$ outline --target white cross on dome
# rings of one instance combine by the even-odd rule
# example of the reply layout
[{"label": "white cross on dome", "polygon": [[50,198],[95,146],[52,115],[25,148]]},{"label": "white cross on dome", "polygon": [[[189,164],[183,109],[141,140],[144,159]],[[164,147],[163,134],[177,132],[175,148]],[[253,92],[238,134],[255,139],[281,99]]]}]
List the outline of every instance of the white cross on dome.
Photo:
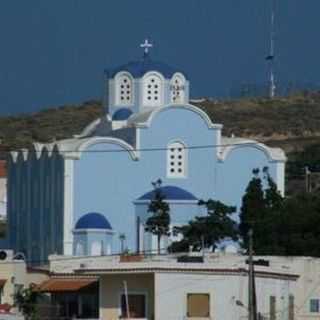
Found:
[{"label": "white cross on dome", "polygon": [[144,54],[147,55],[148,55],[149,51],[149,49],[153,47],[153,44],[148,42],[150,41],[147,39],[146,38],[143,44],[140,44],[140,47],[144,49]]}]

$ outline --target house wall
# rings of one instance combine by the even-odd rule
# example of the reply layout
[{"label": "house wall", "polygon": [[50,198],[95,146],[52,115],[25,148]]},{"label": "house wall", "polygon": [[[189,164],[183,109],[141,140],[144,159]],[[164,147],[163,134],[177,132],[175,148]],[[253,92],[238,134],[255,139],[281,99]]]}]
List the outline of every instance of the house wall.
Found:
[{"label": "house wall", "polygon": [[119,319],[120,314],[120,295],[124,293],[124,281],[126,281],[128,290],[128,294],[133,293],[137,293],[146,294],[146,298],[147,310],[148,319],[151,319],[154,314],[154,278],[153,274],[133,274],[111,275],[102,275],[99,282],[100,288],[100,319],[111,320],[115,319]]},{"label": "house wall", "polygon": [[[246,307],[237,306],[236,301],[238,300],[242,302],[244,306],[248,305],[247,295],[248,279],[247,275],[217,275],[185,272],[183,273],[157,273],[155,276],[155,303],[156,315],[155,320],[170,319],[183,319],[187,318],[187,294],[192,293],[202,293],[210,295],[210,319],[238,320],[242,319],[246,319],[248,313]],[[258,307],[258,311],[269,316],[269,300],[270,296],[275,296],[278,304],[277,310],[283,310],[278,313],[278,319],[288,319],[287,314],[287,309],[289,294],[293,292],[293,282],[279,279],[262,278],[256,277],[256,284]]]},{"label": "house wall", "polygon": [[24,287],[24,288],[28,287],[31,283],[38,284],[48,279],[48,274],[41,272],[34,272],[28,273],[25,262],[20,260],[8,260],[6,261],[0,261],[0,279],[6,280],[2,292],[1,299],[1,303],[7,303],[13,306],[14,300],[15,286],[20,287]]}]

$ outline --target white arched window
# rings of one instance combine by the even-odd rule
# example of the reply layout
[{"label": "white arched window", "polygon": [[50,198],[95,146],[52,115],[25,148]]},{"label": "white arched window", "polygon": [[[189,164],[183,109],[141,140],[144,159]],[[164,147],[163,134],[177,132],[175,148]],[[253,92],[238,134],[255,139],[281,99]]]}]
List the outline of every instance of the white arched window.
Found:
[{"label": "white arched window", "polygon": [[171,102],[174,103],[183,103],[185,100],[185,79],[183,75],[179,73],[177,74],[175,74],[171,80],[170,88],[171,96]]},{"label": "white arched window", "polygon": [[162,84],[162,79],[160,75],[156,73],[151,73],[147,75],[146,75],[143,80],[143,105],[146,106],[161,106],[162,102],[163,91]]},{"label": "white arched window", "polygon": [[102,255],[102,243],[99,241],[94,241],[91,246],[91,255],[94,256],[98,256]]},{"label": "white arched window", "polygon": [[187,171],[187,152],[186,148],[184,144],[180,142],[173,142],[168,145],[167,154],[167,177],[172,178],[179,178],[186,177]]},{"label": "white arched window", "polygon": [[84,247],[82,243],[78,242],[76,245],[76,255],[79,256],[83,256],[84,254]]},{"label": "white arched window", "polygon": [[129,73],[121,73],[120,74],[116,76],[115,80],[116,92],[116,104],[119,105],[132,105],[133,103],[133,80]]}]

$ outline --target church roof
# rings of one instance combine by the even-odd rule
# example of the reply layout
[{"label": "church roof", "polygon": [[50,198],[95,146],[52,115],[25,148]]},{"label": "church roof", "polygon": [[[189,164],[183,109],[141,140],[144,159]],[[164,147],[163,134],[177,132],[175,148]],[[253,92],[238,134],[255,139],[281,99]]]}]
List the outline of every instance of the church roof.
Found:
[{"label": "church roof", "polygon": [[127,108],[122,108],[118,110],[113,114],[113,118],[111,119],[118,121],[126,120],[133,114],[132,110],[131,110]]},{"label": "church roof", "polygon": [[165,63],[157,61],[152,60],[148,55],[140,60],[134,61],[129,62],[125,64],[110,70],[106,70],[106,71],[112,79],[118,72],[125,71],[129,72],[134,78],[140,78],[144,76],[147,72],[152,71],[156,71],[162,74],[166,78],[168,79],[172,77],[175,72],[181,72],[185,75],[180,69],[170,66]]},{"label": "church roof", "polygon": [[[159,188],[159,189],[161,193],[165,198],[165,200],[186,200],[191,201],[189,200],[197,201],[198,199],[191,193],[179,187],[173,186],[164,186]],[[155,189],[151,191],[146,193],[138,199],[138,201],[145,200],[150,200],[154,199],[155,193]]]},{"label": "church roof", "polygon": [[76,224],[75,229],[107,229],[112,230],[111,224],[110,223],[106,217],[100,213],[92,212],[86,214],[79,219]]}]

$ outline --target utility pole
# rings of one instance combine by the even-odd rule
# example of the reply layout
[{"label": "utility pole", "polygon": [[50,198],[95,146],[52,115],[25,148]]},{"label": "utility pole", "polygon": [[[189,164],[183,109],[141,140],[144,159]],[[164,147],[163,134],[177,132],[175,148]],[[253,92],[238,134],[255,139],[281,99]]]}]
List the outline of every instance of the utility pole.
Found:
[{"label": "utility pole", "polygon": [[269,96],[271,99],[275,97],[276,91],[276,84],[274,70],[275,49],[275,0],[270,0],[272,1],[271,16],[271,20],[270,41],[270,52],[266,59],[268,61],[269,65],[270,78],[269,89]]},{"label": "utility pole", "polygon": [[130,316],[129,303],[128,290],[127,285],[127,281],[123,281],[124,287],[125,298],[126,304],[126,318],[128,318],[129,320]]},{"label": "utility pole", "polygon": [[251,228],[248,233],[249,237],[249,257],[248,262],[249,266],[249,270],[248,291],[248,308],[249,314],[248,319],[251,320],[258,320],[257,313],[256,297],[255,286],[254,270],[253,255],[253,232]]},{"label": "utility pole", "polygon": [[308,193],[312,191],[311,188],[311,171],[310,171],[308,166],[306,166],[305,169],[305,187],[306,193]]}]

